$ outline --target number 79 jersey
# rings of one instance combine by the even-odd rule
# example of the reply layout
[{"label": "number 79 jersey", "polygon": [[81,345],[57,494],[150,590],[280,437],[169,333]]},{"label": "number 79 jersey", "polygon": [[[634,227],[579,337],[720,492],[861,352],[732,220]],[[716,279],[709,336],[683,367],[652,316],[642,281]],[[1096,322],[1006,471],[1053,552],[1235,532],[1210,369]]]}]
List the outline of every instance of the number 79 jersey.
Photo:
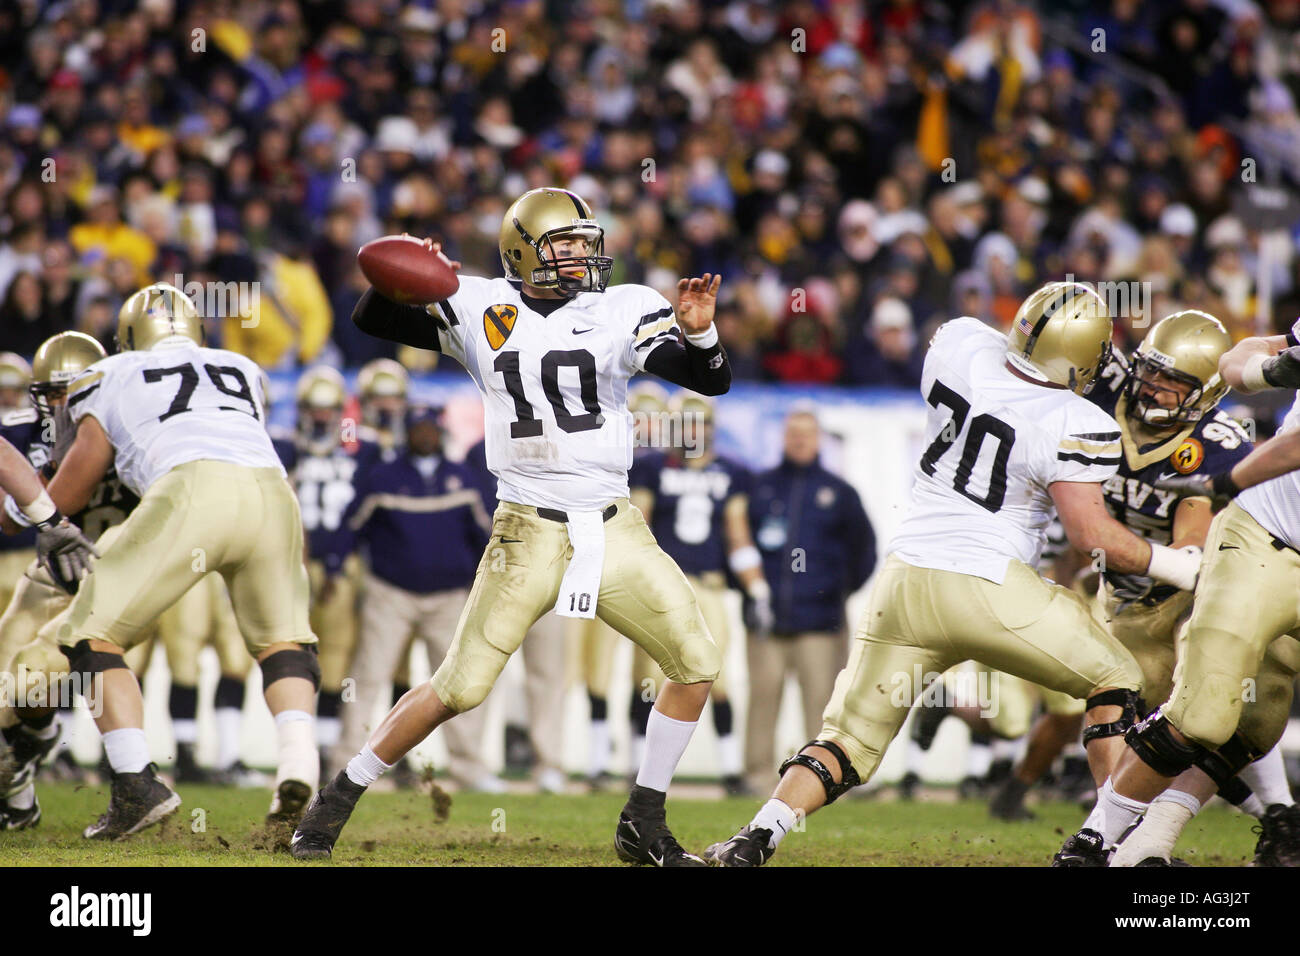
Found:
[{"label": "number 79 jersey", "polygon": [[1114,419],[1085,398],[1067,390],[1040,386],[1017,377],[1005,367],[1006,336],[969,316],[945,323],[934,337],[924,365],[921,390],[929,406],[924,449],[918,464],[910,507],[888,549],[908,564],[969,574],[1001,584],[1011,560],[1035,567],[1055,508],[1048,487],[1056,481],[1103,482],[1115,473],[1120,462],[1120,431]]},{"label": "number 79 jersey", "polygon": [[677,329],[671,304],[651,288],[632,284],[612,286],[602,293],[580,293],[546,316],[531,310],[517,287],[504,279],[461,277],[459,291],[448,300],[427,307],[438,324],[442,351],[464,365],[484,396],[486,466],[498,479],[498,499],[526,505],[576,511],[597,511],[629,493],[627,475],[632,459],[632,417],[627,407],[627,382],[632,375],[644,369],[645,357],[661,343],[676,339]]},{"label": "number 79 jersey", "polygon": [[70,383],[67,408],[75,424],[90,414],[100,423],[115,451],[115,468],[123,483],[142,498],[153,483],[176,466],[195,460],[217,460],[256,468],[269,467],[284,471],[265,426],[258,365],[238,353],[187,344],[114,354],[92,365]]}]

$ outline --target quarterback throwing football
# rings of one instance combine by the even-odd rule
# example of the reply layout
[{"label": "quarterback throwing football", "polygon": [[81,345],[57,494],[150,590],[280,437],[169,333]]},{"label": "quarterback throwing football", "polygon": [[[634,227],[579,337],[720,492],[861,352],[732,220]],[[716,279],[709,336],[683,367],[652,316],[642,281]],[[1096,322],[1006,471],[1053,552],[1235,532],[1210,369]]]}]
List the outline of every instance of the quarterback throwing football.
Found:
[{"label": "quarterback throwing football", "polygon": [[629,504],[628,472],[632,454],[632,418],[627,405],[628,378],[643,370],[705,395],[726,393],[732,375],[712,321],[720,276],[680,280],[678,310],[649,287],[629,284],[606,288],[614,260],[603,254],[603,231],[585,200],[562,188],[540,188],[525,193],[505,212],[499,247],[505,278],[463,277],[451,298],[424,306],[397,305],[368,289],[352,314],[359,328],[377,337],[450,355],[466,368],[484,396],[487,466],[497,476],[499,504],[490,537],[450,650],[429,683],[406,694],[373,733],[367,744],[314,799],[295,833],[292,850],[297,859],[328,857],[357,800],[370,784],[442,723],[482,702],[533,623],[552,608],[564,617],[599,617],[642,647],[668,676],[647,727],[645,757],[615,833],[616,853],[625,861],[666,867],[706,865],[679,845],[666,825],[665,794],[720,668],[720,658],[688,580],[653,538],[640,511]]}]

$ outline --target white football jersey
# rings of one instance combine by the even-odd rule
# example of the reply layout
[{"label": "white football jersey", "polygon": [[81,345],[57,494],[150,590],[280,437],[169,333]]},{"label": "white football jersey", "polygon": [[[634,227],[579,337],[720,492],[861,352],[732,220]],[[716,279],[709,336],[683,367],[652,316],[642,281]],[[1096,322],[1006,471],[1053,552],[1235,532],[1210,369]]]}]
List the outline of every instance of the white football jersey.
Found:
[{"label": "white football jersey", "polygon": [[100,423],[115,451],[115,468],[122,481],[141,497],[155,481],[176,466],[195,460],[213,460],[260,468],[271,467],[284,471],[265,426],[259,368],[252,360],[231,351],[200,347],[188,341],[176,344],[166,342],[149,351],[129,351],[107,357],[89,367],[69,385],[68,408],[74,423],[90,414]]},{"label": "white football jersey", "polygon": [[649,287],[627,284],[608,287],[604,293],[579,293],[546,317],[525,305],[519,287],[506,280],[461,276],[459,291],[446,302],[428,305],[427,310],[446,327],[438,329],[442,350],[465,366],[484,395],[486,461],[498,481],[498,499],[526,505],[576,511],[597,511],[629,493],[627,474],[632,458],[632,416],[627,407],[627,382],[632,375],[644,369],[645,357],[660,343],[675,339],[677,326],[671,304]]},{"label": "white football jersey", "polygon": [[[1243,490],[1235,499],[1236,503],[1255,519],[1263,528],[1293,548],[1300,549],[1300,470],[1294,470]],[[1286,416],[1278,434],[1293,431],[1300,427],[1300,391]]]},{"label": "white football jersey", "polygon": [[927,446],[918,463],[910,508],[887,549],[909,564],[977,576],[1001,584],[1010,559],[1036,566],[1055,507],[1047,487],[1056,481],[1103,482],[1115,473],[1121,460],[1120,432],[1115,420],[1088,400],[1065,389],[1048,388],[1022,380],[1006,369],[1006,336],[972,317],[963,317],[945,323],[935,335],[924,364],[921,391],[930,406],[925,433]]}]

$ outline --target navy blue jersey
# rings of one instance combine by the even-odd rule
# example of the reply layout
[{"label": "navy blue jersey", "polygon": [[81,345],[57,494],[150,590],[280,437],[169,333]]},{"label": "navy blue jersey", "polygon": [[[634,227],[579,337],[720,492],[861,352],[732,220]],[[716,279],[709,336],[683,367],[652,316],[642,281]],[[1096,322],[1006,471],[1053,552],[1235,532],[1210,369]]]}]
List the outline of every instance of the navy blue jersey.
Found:
[{"label": "navy blue jersey", "polygon": [[738,463],[722,457],[714,457],[701,466],[674,456],[652,451],[636,458],[629,473],[629,486],[649,490],[654,496],[650,527],[661,547],[688,575],[727,570],[728,551],[724,531],[725,504],[732,496],[749,494],[751,474]]},{"label": "navy blue jersey", "polygon": [[[1200,472],[1212,474],[1228,471],[1252,450],[1252,442],[1243,427],[1223,410],[1214,409],[1200,420],[1164,439],[1139,446],[1133,420],[1128,417],[1124,386],[1129,371],[1122,358],[1117,357],[1100,375],[1088,398],[1113,416],[1120,425],[1122,454],[1117,474],[1103,484],[1104,497],[1111,514],[1131,530],[1154,543],[1166,545],[1172,542],[1174,521],[1179,495],[1153,487],[1159,479]],[[1151,603],[1163,600],[1177,591],[1172,586],[1155,584],[1148,577],[1107,572],[1105,578],[1115,587],[1121,600]]]},{"label": "navy blue jersey", "polygon": [[[97,540],[108,528],[123,522],[139,502],[140,498],[120,480],[112,468],[94,490],[85,508],[69,517],[92,541]],[[0,433],[24,454],[37,470],[45,470],[47,479],[51,450],[50,444],[46,439],[47,431],[36,409],[10,411],[0,418]],[[27,529],[21,534],[13,536],[0,536],[0,551],[34,546],[35,530]]]},{"label": "navy blue jersey", "polygon": [[338,573],[353,545],[354,537],[344,526],[344,515],[355,497],[357,485],[369,469],[383,457],[378,445],[363,440],[353,451],[339,445],[325,454],[311,452],[297,446],[293,440],[285,436],[272,434],[272,442],[295,490],[306,535],[308,558],[324,562],[328,574]]}]

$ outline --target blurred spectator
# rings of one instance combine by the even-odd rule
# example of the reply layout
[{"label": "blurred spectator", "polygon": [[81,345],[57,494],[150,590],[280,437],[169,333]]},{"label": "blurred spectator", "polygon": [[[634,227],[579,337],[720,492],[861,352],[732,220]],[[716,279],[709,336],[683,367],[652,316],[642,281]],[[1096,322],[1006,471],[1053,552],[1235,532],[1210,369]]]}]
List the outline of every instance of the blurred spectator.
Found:
[{"label": "blurred spectator", "polygon": [[845,378],[849,384],[868,385],[913,390],[920,387],[923,353],[918,344],[911,309],[899,299],[883,298],[877,302],[865,327],[850,337],[846,347]]}]

